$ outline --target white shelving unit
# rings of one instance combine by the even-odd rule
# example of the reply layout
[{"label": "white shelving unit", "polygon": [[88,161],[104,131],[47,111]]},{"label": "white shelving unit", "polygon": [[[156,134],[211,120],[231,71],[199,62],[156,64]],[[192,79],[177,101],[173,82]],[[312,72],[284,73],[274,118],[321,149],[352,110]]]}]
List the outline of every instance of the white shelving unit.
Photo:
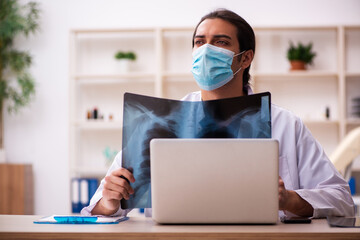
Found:
[{"label": "white shelving unit", "polygon": [[[325,151],[330,154],[345,135],[352,129],[360,125],[358,120],[349,114],[350,101],[352,97],[360,96],[360,80],[359,69],[356,65],[360,60],[360,28],[343,26],[327,27],[301,27],[291,28],[287,27],[261,28],[255,29],[257,37],[257,50],[255,58],[253,73],[253,84],[256,92],[270,91],[272,95],[272,102],[292,111],[301,118],[324,147]],[[314,65],[309,67],[308,71],[289,71],[289,64],[286,58],[286,51],[290,41],[307,43],[312,42],[314,51],[318,54],[314,60]],[[330,118],[326,119],[325,110],[328,106],[330,110]]]},{"label": "white shelving unit", "polygon": [[[108,167],[102,152],[107,147],[121,151],[122,129],[122,116],[123,94],[128,92],[175,99],[180,99],[189,92],[199,90],[191,74],[191,43],[193,28],[147,28],[145,29],[109,29],[73,30],[70,34],[70,171],[70,177],[104,176]],[[257,41],[255,58],[251,68],[252,74],[252,85],[255,92],[270,91],[272,95],[272,102],[292,111],[301,118],[324,147],[329,155],[350,129],[360,126],[360,118],[352,114],[351,105],[352,98],[360,96],[360,26],[331,26],[327,27],[262,27],[254,28]],[[290,40],[296,43],[300,41],[304,43],[313,42],[313,48],[317,55],[312,66],[306,71],[289,71],[289,64],[286,58],[286,52]],[[116,50],[135,51],[137,58],[129,72],[119,72],[114,57]],[[101,114],[105,115],[104,120],[86,120],[87,109],[98,108]],[[330,119],[325,118],[325,107],[330,107]],[[113,121],[106,118],[110,113],[114,116]]]}]

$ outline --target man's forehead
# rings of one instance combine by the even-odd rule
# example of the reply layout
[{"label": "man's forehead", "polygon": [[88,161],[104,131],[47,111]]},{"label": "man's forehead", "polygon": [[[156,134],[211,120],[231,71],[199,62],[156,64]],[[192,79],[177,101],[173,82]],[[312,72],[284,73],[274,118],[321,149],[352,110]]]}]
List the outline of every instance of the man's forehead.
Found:
[{"label": "man's forehead", "polygon": [[207,19],[202,22],[198,27],[195,36],[198,36],[211,37],[224,35],[222,36],[228,36],[232,38],[237,35],[236,34],[237,30],[235,26],[232,24],[224,20],[218,18],[214,19]]}]

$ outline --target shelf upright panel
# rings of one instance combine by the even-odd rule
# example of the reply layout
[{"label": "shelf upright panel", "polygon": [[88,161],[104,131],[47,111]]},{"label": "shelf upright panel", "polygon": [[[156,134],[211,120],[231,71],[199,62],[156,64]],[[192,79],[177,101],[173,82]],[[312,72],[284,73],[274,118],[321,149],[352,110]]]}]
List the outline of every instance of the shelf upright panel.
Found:
[{"label": "shelf upright panel", "polygon": [[77,31],[70,31],[70,47],[69,58],[70,56],[69,63],[69,96],[70,94],[69,107],[70,112],[69,117],[69,125],[70,135],[69,148],[70,152],[69,159],[70,175],[72,178],[75,174],[75,163],[71,160],[76,159],[76,143],[77,145],[76,136],[76,126],[72,124],[74,122],[76,114],[77,106],[76,79],[75,81],[76,71],[77,56],[76,52],[77,50],[76,46],[77,44],[76,40],[77,36]]},{"label": "shelf upright panel", "polygon": [[155,87],[155,93],[154,93],[156,97],[162,97],[164,96],[163,83],[163,78],[162,74],[164,67],[164,60],[163,41],[163,30],[160,28],[156,28],[155,33],[155,45],[156,65]]},{"label": "shelf upright panel", "polygon": [[360,98],[360,70],[358,66],[360,61],[360,26],[344,26],[345,44],[345,50],[344,48],[345,56],[345,65],[344,69],[345,73],[345,95],[344,100],[346,125],[345,130],[346,134],[352,130],[360,126],[360,116],[358,112],[359,110],[359,103],[352,102],[354,98]]},{"label": "shelf upright panel", "polygon": [[76,84],[75,80],[76,70],[76,50],[77,52],[76,45],[76,39],[77,35],[76,31],[70,31],[69,38],[69,97],[70,95],[69,102],[69,120],[68,124],[69,128],[69,157],[68,161],[69,167],[69,174],[70,178],[67,181],[67,186],[69,186],[69,194],[70,198],[68,204],[68,208],[67,212],[72,213],[72,199],[71,180],[76,174],[76,162],[73,160],[76,159],[77,153],[76,151],[77,147],[76,135],[77,131],[76,126],[72,123],[75,119],[76,105]]},{"label": "shelf upright panel", "polygon": [[345,34],[344,27],[340,26],[338,27],[337,42],[337,50],[338,60],[337,58],[338,64],[339,79],[338,92],[339,96],[338,100],[340,108],[340,115],[339,113],[340,121],[340,131],[339,135],[341,140],[345,137],[346,133],[346,103],[345,99],[346,99],[345,73]]}]

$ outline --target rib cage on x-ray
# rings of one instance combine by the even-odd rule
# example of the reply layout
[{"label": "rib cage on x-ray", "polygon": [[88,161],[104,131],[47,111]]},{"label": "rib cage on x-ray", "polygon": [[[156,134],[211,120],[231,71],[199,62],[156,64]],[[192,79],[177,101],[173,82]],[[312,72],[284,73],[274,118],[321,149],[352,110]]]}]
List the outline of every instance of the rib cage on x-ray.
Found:
[{"label": "rib cage on x-ray", "polygon": [[270,93],[263,93],[234,98],[209,101],[198,101],[194,102],[186,101],[181,101],[158,98],[128,93],[125,93],[124,98],[123,127],[123,138],[122,157],[123,167],[129,169],[133,172],[136,182],[131,184],[135,191],[129,200],[121,200],[121,206],[123,209],[132,208],[147,208],[151,207],[150,173],[150,153],[149,144],[152,138],[271,138],[271,124]]}]

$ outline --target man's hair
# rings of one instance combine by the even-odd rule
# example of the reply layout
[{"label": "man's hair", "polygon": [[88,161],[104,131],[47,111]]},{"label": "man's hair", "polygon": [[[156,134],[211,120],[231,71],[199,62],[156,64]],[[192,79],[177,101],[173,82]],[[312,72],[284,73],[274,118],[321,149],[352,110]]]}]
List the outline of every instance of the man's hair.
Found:
[{"label": "man's hair", "polygon": [[[202,17],[200,21],[197,25],[194,31],[192,41],[192,47],[194,47],[194,40],[198,27],[204,20],[209,19],[213,19],[218,18],[228,22],[235,26],[237,29],[237,37],[240,47],[239,52],[246,50],[253,50],[255,55],[255,35],[253,30],[251,26],[241,17],[237,14],[229,10],[225,9],[218,9]],[[246,95],[248,94],[248,88],[250,77],[249,71],[251,65],[244,70],[243,79],[243,90]]]}]

